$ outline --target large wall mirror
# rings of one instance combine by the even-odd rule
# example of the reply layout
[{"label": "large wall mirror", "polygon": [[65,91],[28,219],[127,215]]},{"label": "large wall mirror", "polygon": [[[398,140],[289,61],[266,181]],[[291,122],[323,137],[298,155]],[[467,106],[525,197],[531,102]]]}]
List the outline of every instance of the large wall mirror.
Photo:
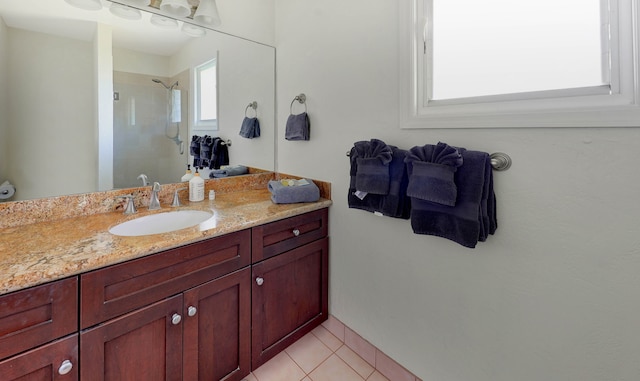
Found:
[{"label": "large wall mirror", "polygon": [[[164,183],[177,183],[193,160],[189,153],[192,136],[210,135],[232,143],[228,148],[230,165],[240,165],[266,170],[275,170],[275,49],[270,46],[177,20],[165,19],[166,24],[177,22],[178,27],[168,28],[151,23],[155,13],[142,10],[140,19],[133,20],[116,16],[109,9],[115,2],[103,0],[103,10],[90,11],[73,7],[63,0],[0,1],[0,183],[8,179],[17,189],[12,201],[140,186],[139,174],[146,174],[149,180]],[[213,123],[197,126],[193,107],[197,102],[196,73],[199,67],[208,67],[214,93]],[[259,118],[261,137],[250,139],[239,136],[244,116]],[[205,168],[202,176],[207,176],[210,168]],[[255,102],[257,109],[246,108]]]}]

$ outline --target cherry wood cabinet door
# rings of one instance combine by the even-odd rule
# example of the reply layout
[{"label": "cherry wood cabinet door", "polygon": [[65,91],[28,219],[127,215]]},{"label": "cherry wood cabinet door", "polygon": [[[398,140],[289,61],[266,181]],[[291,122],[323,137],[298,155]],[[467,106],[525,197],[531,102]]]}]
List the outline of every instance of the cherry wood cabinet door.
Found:
[{"label": "cherry wood cabinet door", "polygon": [[0,362],[0,380],[5,381],[78,381],[78,336],[76,334],[66,338],[47,344]]},{"label": "cherry wood cabinet door", "polygon": [[183,302],[182,293],[109,321],[103,324],[82,332],[80,336],[81,364],[81,380],[102,381],[182,381],[182,317]]},{"label": "cherry wood cabinet door", "polygon": [[326,320],[328,316],[328,238],[324,238],[255,264],[252,269],[252,369],[255,369]]},{"label": "cherry wood cabinet door", "polygon": [[183,380],[188,381],[216,381],[220,380],[231,381],[239,381],[250,372],[251,340],[251,269],[246,268],[209,282],[184,293],[185,316],[183,334],[184,349]]}]

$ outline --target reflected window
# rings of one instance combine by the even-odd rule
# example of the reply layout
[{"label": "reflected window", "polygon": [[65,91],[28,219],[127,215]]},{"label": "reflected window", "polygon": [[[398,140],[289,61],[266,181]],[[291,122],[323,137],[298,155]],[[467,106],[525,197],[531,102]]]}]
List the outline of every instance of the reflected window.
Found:
[{"label": "reflected window", "polygon": [[217,129],[217,79],[216,60],[214,59],[194,68],[195,96],[195,114],[194,119],[196,128]]}]

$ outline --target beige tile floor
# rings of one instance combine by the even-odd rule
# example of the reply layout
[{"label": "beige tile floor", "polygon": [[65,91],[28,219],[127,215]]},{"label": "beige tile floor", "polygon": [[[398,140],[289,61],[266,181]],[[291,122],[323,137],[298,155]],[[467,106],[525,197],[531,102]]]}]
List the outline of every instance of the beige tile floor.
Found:
[{"label": "beige tile floor", "polygon": [[246,377],[243,381],[390,381],[352,350],[323,326],[319,326],[315,329]]}]

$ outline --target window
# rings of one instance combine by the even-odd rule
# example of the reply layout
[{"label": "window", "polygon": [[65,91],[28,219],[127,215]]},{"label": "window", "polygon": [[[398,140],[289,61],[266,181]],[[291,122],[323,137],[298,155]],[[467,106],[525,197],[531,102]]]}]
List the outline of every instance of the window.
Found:
[{"label": "window", "polygon": [[217,130],[217,79],[216,60],[214,59],[194,68],[195,83],[194,122],[194,128],[197,129]]},{"label": "window", "polygon": [[638,36],[634,26],[638,18],[637,0],[412,0],[401,12],[401,95],[401,125],[406,128],[445,127],[541,127],[640,126],[640,111],[638,99]]}]

